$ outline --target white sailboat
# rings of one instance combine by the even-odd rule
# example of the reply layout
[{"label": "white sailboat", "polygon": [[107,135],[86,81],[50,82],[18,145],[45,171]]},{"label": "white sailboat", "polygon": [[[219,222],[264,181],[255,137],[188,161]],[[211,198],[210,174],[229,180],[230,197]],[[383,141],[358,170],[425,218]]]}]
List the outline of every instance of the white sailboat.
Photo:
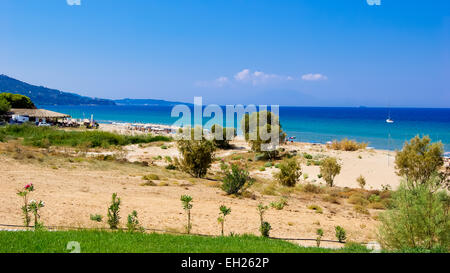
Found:
[{"label": "white sailboat", "polygon": [[395,122],[391,119],[390,114],[390,108],[389,111],[388,118],[386,119],[386,123],[393,123]]}]

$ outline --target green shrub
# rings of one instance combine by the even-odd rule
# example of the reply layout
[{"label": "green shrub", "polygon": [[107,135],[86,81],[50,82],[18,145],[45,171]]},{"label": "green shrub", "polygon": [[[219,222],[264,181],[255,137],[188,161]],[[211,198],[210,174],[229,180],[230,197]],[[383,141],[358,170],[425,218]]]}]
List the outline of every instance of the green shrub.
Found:
[{"label": "green shrub", "polygon": [[303,153],[303,157],[306,159],[313,159],[313,156],[312,155],[307,153]]},{"label": "green shrub", "polygon": [[144,180],[160,180],[159,176],[155,174],[147,174],[149,175],[145,175],[141,178]]},{"label": "green shrub", "polygon": [[379,202],[381,201],[381,197],[379,195],[373,194],[371,195],[370,195],[369,199],[368,197],[369,202],[373,203],[374,202]]},{"label": "green shrub", "polygon": [[327,157],[329,158],[324,159],[320,168],[320,172],[326,182],[328,186],[333,187],[333,184],[335,176],[339,174],[341,169],[341,167],[337,162],[336,158],[331,157]]},{"label": "green shrub", "polygon": [[205,176],[213,161],[214,157],[214,153],[216,149],[213,142],[205,139],[199,140],[187,140],[181,139],[177,141],[178,149],[182,156],[181,160],[180,158],[175,158],[175,165],[181,170],[185,172],[190,174],[195,177],[203,177]]},{"label": "green shrub", "polygon": [[335,229],[335,235],[338,241],[342,243],[344,243],[346,239],[346,232],[344,228],[340,226],[336,226]]},{"label": "green shrub", "polygon": [[422,248],[430,250],[436,248],[442,248],[450,250],[450,218],[448,214],[449,208],[448,202],[442,201],[442,194],[448,197],[448,193],[442,191],[438,194],[437,190],[441,185],[435,181],[431,181],[424,183],[414,183],[402,182],[399,188],[393,195],[392,202],[394,207],[380,214],[379,218],[381,222],[379,233],[379,241],[385,249],[399,250],[409,248]]},{"label": "green shrub", "polygon": [[265,167],[261,167],[260,166],[259,171],[264,172],[266,170]]},{"label": "green shrub", "polygon": [[264,222],[261,224],[260,231],[262,236],[265,237],[269,237],[270,230],[272,229],[271,226],[268,222]]},{"label": "green shrub", "polygon": [[277,210],[281,210],[287,205],[287,201],[286,198],[281,198],[279,201],[270,203],[270,205],[271,207],[276,209]]},{"label": "green shrub", "polygon": [[96,215],[91,214],[90,216],[90,220],[98,222],[102,222],[103,216],[102,216],[98,214],[94,214]]},{"label": "green shrub", "polygon": [[311,205],[310,206],[309,204],[308,209],[313,210],[317,213],[321,214],[323,213],[323,209],[318,205],[314,204]]},{"label": "green shrub", "polygon": [[354,194],[350,196],[348,200],[349,203],[352,204],[364,206],[368,204],[370,202],[364,198],[361,194]]},{"label": "green shrub", "polygon": [[292,187],[295,186],[295,185],[299,178],[302,172],[301,173],[301,168],[296,158],[293,158],[289,159],[284,159],[279,168],[280,171],[275,175],[276,179],[278,180],[281,185]]},{"label": "green shrub", "polygon": [[165,168],[168,170],[175,170],[176,168],[177,167],[173,164],[168,164]]},{"label": "green shrub", "polygon": [[318,194],[323,192],[324,191],[323,188],[317,185],[315,185],[311,183],[307,183],[303,185],[302,184],[301,191],[305,192],[314,193]]},{"label": "green shrub", "polygon": [[364,188],[366,184],[366,181],[364,177],[361,175],[356,179],[358,180],[356,180],[361,189],[365,189]]},{"label": "green shrub", "polygon": [[107,212],[108,221],[107,221],[111,229],[117,229],[119,224],[120,217],[119,215],[121,200],[120,198],[117,198],[117,193],[113,193],[112,196],[112,200]]},{"label": "green shrub", "polygon": [[161,149],[165,149],[169,148],[165,145],[160,146]]},{"label": "green shrub", "polygon": [[144,232],[145,230],[140,224],[138,218],[137,211],[135,210],[133,210],[131,214],[128,215],[127,220],[127,228],[128,232]]},{"label": "green shrub", "polygon": [[218,124],[214,124],[211,128],[211,132],[213,135],[213,141],[216,146],[217,147],[221,149],[229,149],[231,148],[230,141],[231,140],[236,136],[236,129],[234,128],[224,128]]},{"label": "green shrub", "polygon": [[264,167],[269,168],[273,166],[273,163],[272,162],[268,162],[264,164]]},{"label": "green shrub", "polygon": [[355,205],[354,207],[354,211],[359,214],[370,215],[370,214],[366,207],[365,207],[361,205]]},{"label": "green shrub", "polygon": [[254,181],[249,175],[248,170],[244,168],[240,168],[237,164],[231,164],[231,169],[228,165],[223,169],[225,176],[223,179],[222,188],[227,194],[239,194],[243,192],[247,188],[252,185]]}]

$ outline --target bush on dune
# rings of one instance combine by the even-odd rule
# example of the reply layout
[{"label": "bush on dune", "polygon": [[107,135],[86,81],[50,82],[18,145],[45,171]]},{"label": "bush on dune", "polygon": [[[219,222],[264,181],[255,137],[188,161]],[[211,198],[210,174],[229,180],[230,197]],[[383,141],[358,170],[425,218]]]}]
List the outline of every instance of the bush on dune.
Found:
[{"label": "bush on dune", "polygon": [[360,143],[356,141],[345,138],[339,141],[337,140],[333,140],[333,142],[331,144],[327,145],[327,147],[335,150],[352,151],[356,151],[361,149],[365,149],[366,148],[368,144],[363,142]]}]

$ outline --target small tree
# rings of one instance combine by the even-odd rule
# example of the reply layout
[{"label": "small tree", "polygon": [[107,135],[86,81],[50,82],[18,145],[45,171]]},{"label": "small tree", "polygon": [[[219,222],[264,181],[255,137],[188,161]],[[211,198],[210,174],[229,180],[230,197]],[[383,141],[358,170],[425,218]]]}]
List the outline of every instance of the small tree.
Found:
[{"label": "small tree", "polygon": [[221,235],[224,236],[224,227],[225,217],[231,213],[231,208],[227,208],[226,206],[222,205],[220,207],[220,216],[218,217],[218,221],[221,225]]},{"label": "small tree", "polygon": [[112,196],[111,204],[110,205],[107,212],[108,221],[107,221],[111,229],[117,229],[119,224],[120,217],[119,215],[121,200],[120,198],[117,198],[117,193],[113,193]]},{"label": "small tree", "polygon": [[23,190],[17,192],[17,195],[21,196],[23,198],[22,215],[23,213],[24,223],[27,228],[29,226],[31,219],[29,212],[30,212],[28,204],[28,194],[30,194],[33,190],[34,192],[34,186],[32,183],[28,183],[30,184],[25,185],[23,189]]},{"label": "small tree", "polygon": [[39,201],[31,200],[28,205],[28,207],[29,211],[33,214],[34,218],[34,228],[35,230],[39,229],[43,227],[43,225],[40,221],[39,223],[40,216],[39,211],[41,208],[45,206],[45,204],[43,201]]},{"label": "small tree", "polygon": [[316,239],[316,243],[317,247],[320,247],[321,240],[323,236],[324,233],[322,229],[320,228],[316,230],[317,237]]},{"label": "small tree", "polygon": [[364,177],[365,176],[360,175],[357,179],[357,182],[361,189],[365,189],[364,188],[366,184],[366,181]]},{"label": "small tree", "polygon": [[336,226],[335,229],[335,233],[336,231],[335,235],[339,242],[344,243],[346,239],[346,232],[344,228],[340,226]]},{"label": "small tree", "polygon": [[275,175],[276,179],[281,183],[279,184],[286,186],[293,187],[299,179],[302,173],[301,168],[296,158],[295,157],[288,159],[284,159],[284,161],[279,165],[279,169],[280,171]]},{"label": "small tree", "polygon": [[320,172],[323,178],[326,182],[328,186],[333,187],[333,184],[335,176],[339,174],[341,169],[341,165],[339,164],[338,163],[336,158],[332,157],[329,157],[324,159],[320,167]]},{"label": "small tree", "polygon": [[441,142],[431,143],[431,139],[427,136],[422,137],[416,136],[409,141],[411,142],[405,142],[402,150],[396,153],[395,166],[397,170],[397,174],[404,177],[409,182],[408,186],[414,186],[425,183],[443,166],[443,146]]},{"label": "small tree", "polygon": [[271,225],[267,222],[264,221],[264,213],[268,210],[268,206],[266,206],[261,203],[260,203],[257,208],[260,218],[260,231],[262,236],[264,237],[268,237],[271,229]]},{"label": "small tree", "polygon": [[[263,153],[265,157],[271,159],[275,158],[278,154],[277,146],[285,140],[286,134],[282,131],[280,122],[278,116],[269,111],[262,111],[260,112],[254,112],[250,114],[245,114],[241,122],[241,128],[244,134],[245,140],[250,144],[252,151],[259,153]],[[271,146],[263,149],[263,145]],[[274,139],[271,138],[278,137],[278,142]],[[273,143],[276,145],[271,145]]]},{"label": "small tree", "polygon": [[213,135],[213,141],[216,146],[217,147],[221,149],[227,149],[231,148],[230,141],[231,140],[236,136],[236,129],[234,128],[224,128],[218,124],[214,124],[211,128],[211,132]]},{"label": "small tree", "polygon": [[187,223],[186,228],[187,234],[190,234],[190,231],[192,227],[191,224],[191,210],[193,206],[191,203],[193,199],[191,196],[187,195],[182,195],[181,198],[182,205],[187,214]]},{"label": "small tree", "polygon": [[255,180],[251,178],[247,169],[239,167],[239,165],[235,164],[231,164],[231,171],[229,166],[224,163],[220,166],[225,175],[223,179],[222,188],[227,194],[241,194],[244,190],[252,185]]},{"label": "small tree", "polygon": [[196,140],[193,138],[194,134],[194,130],[192,128],[191,139],[182,138],[177,141],[178,149],[182,157],[181,159],[177,158],[174,158],[174,162],[177,167],[181,170],[185,172],[190,174],[195,177],[204,177],[211,165],[214,159],[214,154],[216,147],[212,141],[206,140],[203,136],[201,140]]},{"label": "small tree", "polygon": [[135,210],[133,210],[131,214],[128,215],[127,220],[127,228],[129,232],[144,232],[145,230],[140,224],[139,220],[138,219],[137,211]]}]

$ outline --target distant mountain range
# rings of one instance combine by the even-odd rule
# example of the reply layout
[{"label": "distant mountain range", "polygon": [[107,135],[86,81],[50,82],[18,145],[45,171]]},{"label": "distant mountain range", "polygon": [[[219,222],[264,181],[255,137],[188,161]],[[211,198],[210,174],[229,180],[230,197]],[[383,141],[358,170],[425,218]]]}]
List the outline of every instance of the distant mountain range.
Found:
[{"label": "distant mountain range", "polygon": [[95,98],[79,95],[74,93],[66,92],[41,86],[32,85],[22,81],[4,75],[0,75],[0,93],[4,92],[28,96],[36,105],[156,105],[169,106],[181,103],[177,102],[174,102],[162,100],[146,99],[131,99],[127,98],[118,100]]},{"label": "distant mountain range", "polygon": [[151,105],[158,106],[173,106],[179,104],[183,104],[188,105],[191,103],[176,102],[163,100],[151,99],[136,99],[124,98],[126,99],[114,100],[114,102],[118,105],[148,105],[153,106]]}]

